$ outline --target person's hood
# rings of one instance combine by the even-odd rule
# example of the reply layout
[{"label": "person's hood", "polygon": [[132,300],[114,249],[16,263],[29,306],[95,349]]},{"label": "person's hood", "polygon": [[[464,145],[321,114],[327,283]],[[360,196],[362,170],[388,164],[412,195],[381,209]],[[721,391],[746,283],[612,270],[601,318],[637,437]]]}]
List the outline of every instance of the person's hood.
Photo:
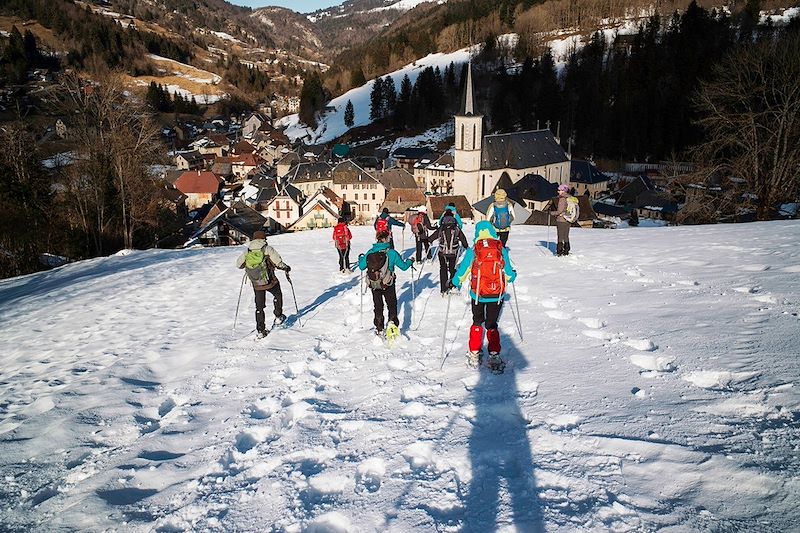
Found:
[{"label": "person's hood", "polygon": [[267,245],[267,241],[264,239],[254,239],[249,242],[248,246],[248,250],[258,250],[262,248]]},{"label": "person's hood", "polygon": [[454,216],[455,215],[445,213],[444,215],[443,213],[440,223],[440,225],[456,224],[456,220]]},{"label": "person's hood", "polygon": [[481,221],[476,224],[475,229],[475,241],[483,240],[488,239],[498,239],[497,233],[495,229],[492,224],[487,221]]},{"label": "person's hood", "polygon": [[390,248],[390,243],[385,243],[377,242],[375,243],[374,243],[370,251],[372,252],[376,252],[386,250]]}]

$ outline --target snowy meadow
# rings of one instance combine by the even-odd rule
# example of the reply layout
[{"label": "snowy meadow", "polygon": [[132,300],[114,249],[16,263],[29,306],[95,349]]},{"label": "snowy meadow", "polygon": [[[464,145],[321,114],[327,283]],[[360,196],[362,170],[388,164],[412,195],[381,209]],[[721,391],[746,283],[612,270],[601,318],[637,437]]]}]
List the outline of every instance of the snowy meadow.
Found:
[{"label": "snowy meadow", "polygon": [[[4,531],[302,531],[335,533],[433,531],[791,531],[800,523],[800,365],[800,221],[780,221],[739,225],[572,230],[572,256],[556,258],[545,227],[513,227],[508,247],[519,276],[516,284],[522,339],[507,304],[500,321],[506,372],[500,376],[464,366],[470,315],[465,294],[452,295],[445,329],[446,300],[438,292],[438,265],[426,265],[412,288],[410,272],[397,273],[402,339],[389,347],[371,333],[372,296],[364,295],[362,319],[358,274],[339,275],[329,229],[278,236],[268,240],[291,266],[299,313],[295,313],[291,290],[281,272],[287,326],[255,341],[252,288],[243,288],[237,327],[232,329],[242,275],[233,265],[240,248],[139,251],[75,263],[48,272],[0,281],[0,529]],[[354,227],[353,259],[372,244],[372,228]],[[410,256],[413,242],[407,231],[404,244]],[[442,338],[447,356],[440,370]]]}]

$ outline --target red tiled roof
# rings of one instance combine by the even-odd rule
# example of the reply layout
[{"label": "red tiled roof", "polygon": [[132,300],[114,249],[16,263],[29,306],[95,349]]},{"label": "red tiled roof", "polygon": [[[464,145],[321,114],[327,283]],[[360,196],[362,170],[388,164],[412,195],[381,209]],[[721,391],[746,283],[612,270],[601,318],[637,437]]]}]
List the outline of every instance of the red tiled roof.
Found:
[{"label": "red tiled roof", "polygon": [[213,173],[206,171],[186,171],[178,178],[174,184],[175,188],[185,194],[196,193],[209,193],[213,194],[219,192],[220,184],[224,181]]}]

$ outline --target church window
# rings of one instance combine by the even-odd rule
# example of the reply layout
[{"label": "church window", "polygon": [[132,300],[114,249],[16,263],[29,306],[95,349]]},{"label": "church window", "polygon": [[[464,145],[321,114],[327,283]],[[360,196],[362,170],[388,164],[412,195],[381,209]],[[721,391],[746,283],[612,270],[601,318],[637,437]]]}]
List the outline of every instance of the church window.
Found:
[{"label": "church window", "polygon": [[462,150],[465,146],[465,142],[464,138],[465,132],[465,128],[463,124],[461,126],[461,143],[460,143]]},{"label": "church window", "polygon": [[477,127],[477,125],[475,124],[473,124],[472,144],[472,149],[475,150],[476,148]]}]

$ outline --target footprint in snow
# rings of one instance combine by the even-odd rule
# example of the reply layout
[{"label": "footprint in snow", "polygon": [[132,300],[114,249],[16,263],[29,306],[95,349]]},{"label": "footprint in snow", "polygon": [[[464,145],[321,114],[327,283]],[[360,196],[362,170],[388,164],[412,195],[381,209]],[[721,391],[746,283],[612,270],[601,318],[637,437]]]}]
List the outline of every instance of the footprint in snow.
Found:
[{"label": "footprint in snow", "polygon": [[386,465],[384,460],[376,457],[372,457],[363,461],[358,465],[356,473],[356,492],[361,488],[371,493],[377,492],[381,488],[382,480],[386,473]]},{"label": "footprint in snow", "polygon": [[581,416],[570,414],[564,414],[551,417],[547,419],[546,423],[550,428],[552,430],[565,430],[577,427],[581,419]]},{"label": "footprint in snow", "polygon": [[640,351],[655,351],[658,347],[649,339],[629,339],[625,341],[624,340],[624,344],[630,347]]},{"label": "footprint in snow", "polygon": [[427,411],[427,409],[425,405],[421,403],[412,401],[403,408],[400,413],[401,417],[411,419],[424,417]]},{"label": "footprint in snow", "polygon": [[694,371],[686,374],[681,378],[698,387],[708,389],[725,389],[737,384],[745,382],[760,376],[760,372],[754,371],[746,372],[716,371]]},{"label": "footprint in snow", "polygon": [[550,309],[555,309],[558,307],[558,303],[553,299],[547,299],[539,302],[540,305],[545,308]]},{"label": "footprint in snow", "polygon": [[674,357],[666,356],[659,356],[644,354],[635,354],[630,356],[630,360],[632,364],[647,371],[662,372],[670,372],[675,370]]},{"label": "footprint in snow", "polygon": [[582,331],[582,334],[587,337],[601,340],[608,341],[614,340],[618,338],[617,335],[613,334],[613,333],[596,329],[591,329]]},{"label": "footprint in snow", "polygon": [[238,452],[243,454],[248,452],[271,437],[275,433],[271,427],[253,427],[243,431],[236,436],[235,447]]},{"label": "footprint in snow", "polygon": [[606,322],[598,318],[579,318],[578,320],[582,323],[587,327],[595,329],[599,329],[603,328],[607,325]]},{"label": "footprint in snow", "polygon": [[285,368],[283,372],[284,377],[288,379],[295,379],[304,374],[307,369],[307,366],[305,362],[300,361],[298,362],[289,363]]},{"label": "footprint in snow", "polygon": [[563,311],[553,310],[546,312],[547,316],[556,320],[567,320],[573,318],[570,314]]},{"label": "footprint in snow", "polygon": [[243,410],[243,413],[254,419],[260,420],[268,418],[279,411],[281,407],[280,401],[277,398],[272,397],[268,398],[263,398],[255,402]]}]

